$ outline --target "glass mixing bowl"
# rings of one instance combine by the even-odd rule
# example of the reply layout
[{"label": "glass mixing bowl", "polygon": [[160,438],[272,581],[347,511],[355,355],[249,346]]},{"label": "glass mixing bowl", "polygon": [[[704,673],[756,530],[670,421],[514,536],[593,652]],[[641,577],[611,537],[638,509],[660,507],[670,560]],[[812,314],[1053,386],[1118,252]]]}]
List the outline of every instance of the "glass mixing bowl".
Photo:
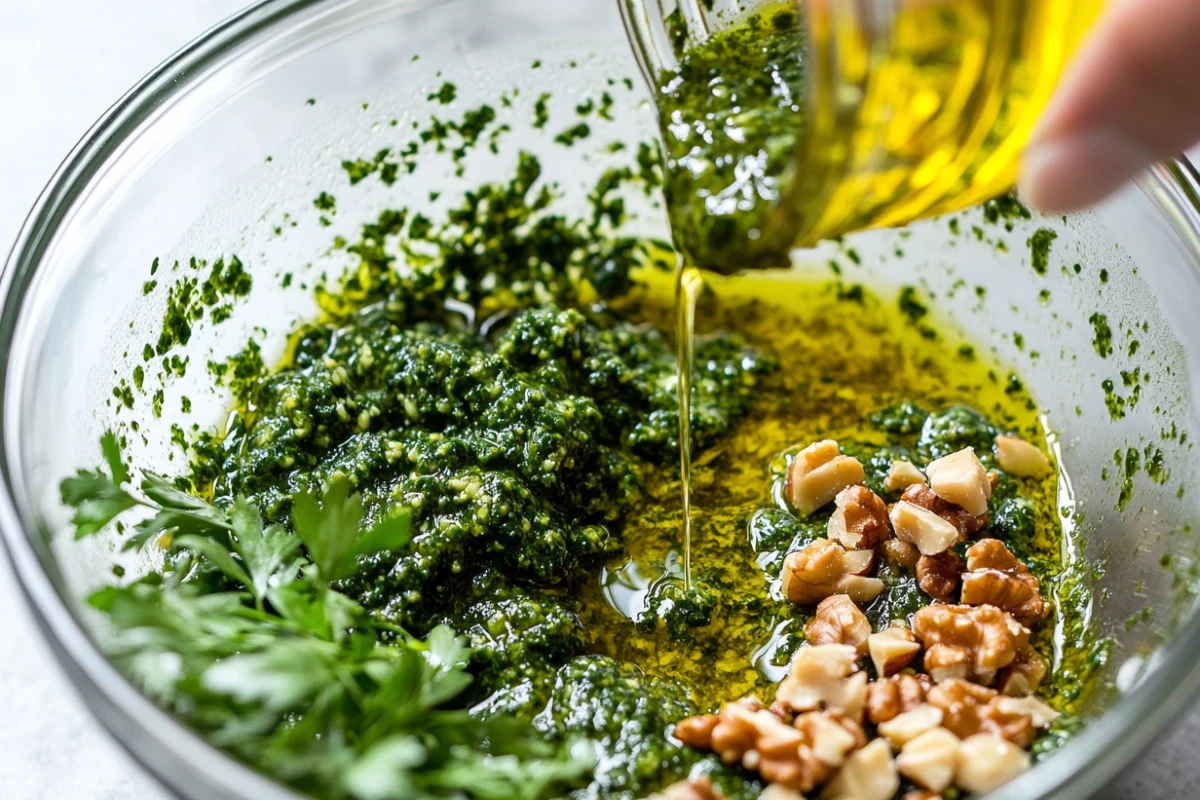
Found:
[{"label": "glass mixing bowl", "polygon": [[[450,197],[463,186],[450,163],[421,167],[389,188],[374,180],[349,187],[339,162],[403,143],[402,131],[444,79],[457,83],[461,109],[521,86],[509,112],[529,122],[537,92],[551,90],[551,118],[563,120],[580,99],[614,86],[613,121],[596,121],[592,138],[568,150],[528,123],[516,124],[497,152],[469,156],[470,180],[503,175],[516,146],[539,154],[567,204],[583,204],[582,190],[609,164],[604,144],[614,138],[650,139],[656,126],[640,85],[619,82],[638,73],[612,0],[274,0],[258,4],[196,40],[125,96],[72,152],[32,211],[3,273],[0,523],[15,569],[39,623],[88,705],[119,742],[181,797],[268,800],[295,795],[210,747],[139,693],[102,656],[105,629],[83,600],[123,557],[111,537],[73,542],[56,486],[72,470],[99,463],[99,433],[137,417],[143,434],[129,443],[133,463],[170,473],[172,424],[219,425],[231,400],[209,389],[203,359],[229,355],[259,326],[268,355],[280,352],[289,323],[315,311],[304,277],[346,266],[330,239],[402,197],[424,199],[433,188]],[[1200,178],[1182,161],[1161,166],[1096,213],[1016,221],[1010,231],[985,225],[973,236],[980,212],[959,215],[957,236],[942,219],[899,231],[873,231],[800,257],[797,271],[840,257],[857,279],[883,288],[914,282],[970,335],[1019,368],[1040,400],[1066,472],[1061,497],[1071,551],[1095,567],[1098,590],[1090,621],[1114,643],[1086,708],[1090,726],[1056,755],[1001,791],[995,798],[1081,798],[1104,785],[1187,706],[1200,682],[1200,621],[1193,612],[1197,541],[1189,523],[1200,518],[1193,434],[1200,432],[1195,376],[1200,375]],[[141,359],[141,344],[163,314],[163,291],[142,296],[151,261],[236,253],[247,263],[257,287],[221,326],[198,325],[183,353],[193,362],[186,378],[164,381],[151,373],[131,412],[112,402],[113,377]],[[1046,275],[1033,270],[1027,241],[1039,227],[1056,232]],[[319,224],[311,199],[326,187],[336,189],[339,211],[328,228]],[[633,197],[643,232],[663,234],[662,210]],[[1093,341],[1100,314],[1110,322],[1114,353]],[[1157,467],[1124,479],[1131,449]],[[151,391],[165,392],[162,418],[149,413]],[[190,418],[176,413],[185,394],[194,401]],[[845,263],[846,247],[855,248],[861,267]],[[296,273],[288,289],[277,277]],[[164,268],[160,282],[180,276]]]}]

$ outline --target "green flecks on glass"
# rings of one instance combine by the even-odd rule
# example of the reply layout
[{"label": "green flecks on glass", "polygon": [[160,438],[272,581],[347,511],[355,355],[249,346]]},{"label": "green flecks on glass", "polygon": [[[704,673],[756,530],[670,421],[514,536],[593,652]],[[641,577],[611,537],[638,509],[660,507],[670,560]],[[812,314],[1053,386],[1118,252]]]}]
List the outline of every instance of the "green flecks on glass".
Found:
[{"label": "green flecks on glass", "polygon": [[148,343],[143,346],[143,360],[148,362],[153,359],[155,355],[155,351],[152,345]]},{"label": "green flecks on glass", "polygon": [[957,217],[953,217],[948,220],[948,227],[952,235],[958,236],[961,233],[959,221]]},{"label": "green flecks on glass", "polygon": [[179,447],[185,453],[189,450],[189,445],[187,441],[185,432],[182,427],[177,424],[172,424],[170,428],[171,434],[171,442]]},{"label": "green flecks on glass", "polygon": [[1147,445],[1143,451],[1144,458],[1145,470],[1147,474],[1155,483],[1164,484],[1169,480],[1170,472],[1165,465],[1165,457],[1162,450],[1151,445]]},{"label": "green flecks on glass", "polygon": [[162,414],[162,410],[165,397],[163,389],[159,388],[155,392],[152,399],[152,409],[155,417],[160,418]]},{"label": "green flecks on glass", "polygon": [[192,410],[192,402],[189,396],[181,396],[181,409],[182,413],[186,414],[190,414]]},{"label": "green flecks on glass", "polygon": [[1049,289],[1044,289],[1039,292],[1039,300],[1042,305],[1047,305],[1050,301],[1051,297],[1051,293]]},{"label": "green flecks on glass", "polygon": [[431,93],[427,96],[427,100],[431,101],[435,101],[443,105],[448,105],[456,99],[457,93],[457,89],[456,85],[450,82],[444,82],[436,92]]},{"label": "green flecks on glass", "polygon": [[1094,330],[1093,346],[1098,355],[1106,359],[1113,351],[1112,331],[1107,319],[1106,315],[1096,312],[1089,317],[1089,321]]},{"label": "green flecks on glass", "polygon": [[1099,275],[1100,282],[1103,284],[1107,283],[1109,279],[1109,274],[1107,269],[1101,269]]},{"label": "green flecks on glass", "polygon": [[316,103],[316,99],[314,98],[308,98],[306,101],[306,105],[311,106],[315,105]]},{"label": "green flecks on glass", "polygon": [[536,100],[534,104],[534,118],[533,127],[536,129],[543,129],[549,120],[548,102],[551,96],[549,93],[542,93]]},{"label": "green flecks on glass", "polygon": [[132,375],[135,387],[140,391],[143,387],[145,374],[142,366],[139,365],[134,368]]},{"label": "green flecks on glass", "polygon": [[147,295],[154,291],[158,284],[157,280],[150,280],[143,283],[142,292],[143,296]]},{"label": "green flecks on glass", "polygon": [[160,261],[159,257],[155,257],[152,261],[150,271],[150,275],[153,276],[156,274],[160,265]]},{"label": "green flecks on glass", "polygon": [[1041,228],[1036,231],[1031,238],[1027,240],[1027,244],[1030,248],[1031,258],[1031,265],[1037,274],[1045,276],[1048,272],[1051,245],[1057,237],[1057,233],[1049,229]]},{"label": "green flecks on glass", "polygon": [[906,286],[901,289],[898,299],[898,306],[901,312],[910,322],[915,324],[928,314],[928,307],[917,299],[917,290],[911,286]]},{"label": "green flecks on glass", "polygon": [[1024,335],[1019,332],[1013,332],[1013,340],[1014,344],[1019,351],[1024,351],[1025,343]]},{"label": "green flecks on glass", "polygon": [[1126,400],[1115,392],[1114,382],[1110,379],[1105,379],[1101,385],[1105,395],[1105,404],[1113,421],[1124,418],[1125,414]]},{"label": "green flecks on glass", "polygon": [[1135,355],[1138,351],[1140,347],[1140,342],[1137,339],[1131,340],[1127,348],[1127,355],[1131,357]]},{"label": "green flecks on glass", "polygon": [[591,132],[590,126],[586,123],[581,122],[563,131],[556,136],[554,141],[565,146],[572,146],[577,142],[588,137]]},{"label": "green flecks on glass", "polygon": [[336,198],[323,190],[313,201],[314,207],[320,211],[331,214],[336,213]]},{"label": "green flecks on glass", "polygon": [[531,69],[539,69],[542,65],[542,61],[539,59],[535,59],[531,65]]}]

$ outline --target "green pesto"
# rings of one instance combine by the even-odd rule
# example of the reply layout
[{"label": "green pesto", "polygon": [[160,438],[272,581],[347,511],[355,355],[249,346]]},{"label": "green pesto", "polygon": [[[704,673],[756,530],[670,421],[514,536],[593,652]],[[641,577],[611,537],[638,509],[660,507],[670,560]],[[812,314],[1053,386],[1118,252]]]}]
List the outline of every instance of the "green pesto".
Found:
[{"label": "green pesto", "polygon": [[456,85],[450,82],[444,82],[440,88],[435,92],[429,94],[427,99],[430,101],[435,101],[443,105],[448,105],[454,101],[457,95],[457,89]]},{"label": "green pesto", "polygon": [[[764,224],[782,209],[781,189],[793,167],[793,154],[804,128],[804,67],[801,62],[802,42],[797,14],[789,9],[754,14],[742,24],[731,26],[683,53],[676,68],[660,76],[657,102],[665,151],[664,190],[677,247],[697,266],[719,271],[784,266],[792,243],[788,237],[770,239],[763,234],[786,226]],[[682,50],[682,38],[675,45]]]}]

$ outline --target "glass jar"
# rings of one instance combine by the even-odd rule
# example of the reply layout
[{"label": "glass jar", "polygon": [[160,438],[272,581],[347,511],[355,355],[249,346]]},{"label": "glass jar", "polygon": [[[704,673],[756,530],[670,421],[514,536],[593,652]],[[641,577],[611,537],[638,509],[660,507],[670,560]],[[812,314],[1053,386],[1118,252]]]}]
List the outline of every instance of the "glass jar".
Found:
[{"label": "glass jar", "polygon": [[[701,5],[692,0],[625,0],[621,6],[642,71],[660,101],[660,124],[667,139],[668,168],[694,172],[706,167],[728,174],[689,179],[670,200],[677,243],[701,266],[728,272],[743,267],[787,265],[787,250],[869,227],[894,226],[971,206],[1008,191],[1015,182],[1021,153],[1070,58],[1103,6],[1103,0],[801,0],[753,5]],[[802,32],[794,37],[802,86],[779,81],[771,93],[755,95],[735,79],[722,83],[718,57],[689,72],[690,55],[738,26],[747,16],[773,14],[792,10]],[[782,148],[755,150],[756,163],[722,153],[697,168],[692,140],[684,145],[688,155],[671,160],[672,146],[702,127],[704,136],[719,138],[759,103],[776,104],[781,94],[798,94],[793,134],[776,130],[771,140]],[[693,119],[668,103],[680,80],[704,80],[731,97],[729,104],[710,103]],[[767,49],[761,42],[775,33],[768,22],[724,54]],[[753,214],[753,222],[712,228],[712,216]],[[757,170],[767,173],[759,182],[744,176]],[[766,70],[778,70],[779,60],[773,56]],[[716,202],[737,195],[736,204]]]}]

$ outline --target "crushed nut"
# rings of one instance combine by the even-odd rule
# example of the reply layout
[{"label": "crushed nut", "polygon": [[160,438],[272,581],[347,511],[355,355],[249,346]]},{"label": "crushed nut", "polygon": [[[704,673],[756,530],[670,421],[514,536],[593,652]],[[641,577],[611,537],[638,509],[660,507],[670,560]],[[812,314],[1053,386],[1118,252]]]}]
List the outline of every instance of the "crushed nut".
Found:
[{"label": "crushed nut", "polygon": [[878,732],[889,740],[894,747],[903,748],[907,743],[930,730],[936,728],[941,724],[943,717],[943,711],[939,708],[928,703],[922,704],[911,710],[903,713],[879,725]]},{"label": "crushed nut", "polygon": [[[856,602],[868,602],[883,592],[884,584],[879,579],[863,577],[853,572],[862,568],[862,564],[853,558],[847,563],[848,552],[839,544],[827,539],[817,539],[801,550],[789,554],[785,559],[781,575],[783,594],[792,602],[802,604],[814,603],[835,594],[847,594]],[[868,558],[872,556],[872,551],[851,551],[865,553]]]},{"label": "crushed nut", "polygon": [[992,489],[986,470],[972,448],[968,447],[929,463],[926,468],[930,487],[937,496],[947,502],[960,506],[972,515],[979,516],[987,513]]},{"label": "crushed nut", "polygon": [[835,510],[828,523],[828,538],[838,542],[848,550],[871,549],[890,538],[891,534],[886,503],[865,486],[855,485],[842,490],[835,498]]},{"label": "crushed nut", "polygon": [[847,487],[865,482],[865,471],[861,463],[855,459],[841,454],[837,442],[832,440],[823,440],[815,443],[800,451],[793,460],[789,470],[785,492],[790,503],[803,513],[810,514],[834,500],[837,494]]},{"label": "crushed nut", "polygon": [[1000,435],[995,438],[996,463],[1004,471],[1018,477],[1033,477],[1045,475],[1050,469],[1050,460],[1034,445],[1013,435]]},{"label": "crushed nut", "polygon": [[980,733],[989,733],[1000,736],[1022,747],[1028,747],[1035,737],[1038,729],[1048,726],[1057,716],[1056,712],[1034,698],[1012,698],[999,695],[993,690],[960,680],[950,680],[931,689],[928,693],[927,702],[943,711],[942,726],[962,739]]},{"label": "crushed nut", "polygon": [[913,615],[913,631],[925,648],[924,667],[935,683],[954,678],[966,678],[985,685],[992,683],[998,671],[1010,665],[1015,659],[1019,648],[1028,645],[1029,630],[1018,623],[1007,613],[993,606],[975,606],[935,604],[920,609]]},{"label": "crushed nut", "polygon": [[915,676],[906,674],[878,680],[869,684],[867,695],[867,717],[873,724],[878,725],[894,718],[900,714],[911,710],[922,704],[925,700],[928,687],[928,678],[924,676]]},{"label": "crushed nut", "polygon": [[945,551],[959,541],[959,532],[951,523],[930,511],[906,501],[902,500],[892,506],[890,516],[897,538],[915,545],[922,555],[934,555]]},{"label": "crushed nut", "polygon": [[713,731],[720,721],[720,716],[713,714],[703,714],[690,717],[680,721],[675,726],[673,735],[685,746],[703,750],[711,749]]},{"label": "crushed nut", "polygon": [[959,531],[960,540],[966,540],[973,537],[986,527],[990,519],[989,515],[972,515],[964,509],[940,498],[925,484],[915,484],[905,490],[900,499],[930,511],[946,520]]},{"label": "crushed nut", "polygon": [[813,618],[805,628],[806,641],[813,645],[837,644],[853,646],[860,657],[868,653],[868,639],[873,636],[870,622],[849,596],[842,594],[826,597],[817,607]]},{"label": "crushed nut", "polygon": [[[831,768],[819,780],[823,782],[834,769],[842,765],[850,753],[864,746],[867,742],[865,733],[859,724],[841,714],[834,712],[809,712],[797,717],[794,728],[803,734],[805,743],[801,747],[801,758],[809,756]],[[809,791],[810,786],[802,791]]]},{"label": "crushed nut", "polygon": [[926,479],[919,469],[909,461],[903,460],[893,460],[883,482],[883,488],[889,492],[899,492],[914,484],[923,484]]},{"label": "crushed nut", "polygon": [[920,557],[920,553],[915,546],[910,543],[893,538],[881,544],[877,551],[889,564],[895,571],[906,571],[914,569]]},{"label": "crushed nut", "polygon": [[953,784],[957,768],[960,739],[945,728],[934,727],[909,741],[896,759],[896,766],[899,773],[932,792],[942,792]]},{"label": "crushed nut", "polygon": [[1013,662],[1000,673],[998,680],[998,687],[1001,693],[1008,696],[1019,697],[1031,695],[1041,684],[1047,672],[1047,668],[1044,662],[1027,642],[1018,646],[1017,655]]},{"label": "crushed nut", "polygon": [[837,710],[855,722],[861,721],[866,701],[867,676],[865,672],[856,672],[858,657],[856,649],[845,645],[806,645],[801,647],[793,657],[789,675],[778,685],[776,698],[795,711],[815,711],[823,708]]},{"label": "crushed nut", "polygon": [[900,779],[893,762],[891,749],[885,739],[876,739],[852,754],[822,793],[822,798],[841,800],[892,800],[900,786]]},{"label": "crushed nut", "polygon": [[646,800],[724,800],[724,796],[718,792],[707,777],[698,777],[677,782],[669,786],[661,792],[650,795]]},{"label": "crushed nut", "polygon": [[962,559],[950,550],[936,555],[920,557],[915,568],[919,587],[927,594],[942,603],[956,603],[958,596],[958,592],[964,567]]},{"label": "crushed nut", "polygon": [[979,734],[968,738],[960,744],[955,779],[957,785],[969,792],[984,794],[995,790],[1027,771],[1031,765],[1031,758],[1023,749],[1000,737],[990,734]]},{"label": "crushed nut", "polygon": [[806,800],[801,793],[787,788],[779,784],[768,784],[759,796],[760,800]]},{"label": "crushed nut", "polygon": [[843,557],[843,562],[845,570],[848,575],[862,576],[871,572],[874,568],[875,556],[874,550],[847,550]]},{"label": "crushed nut", "polygon": [[913,634],[907,628],[894,624],[881,632],[868,635],[867,648],[877,673],[881,677],[891,676],[908,666],[914,659],[920,648]]},{"label": "crushed nut", "polygon": [[912,790],[904,795],[902,800],[943,800],[942,794],[924,790]]},{"label": "crushed nut", "polygon": [[983,539],[972,545],[967,552],[967,573],[962,576],[962,603],[968,605],[992,605],[1007,611],[1021,624],[1030,626],[1044,619],[1050,610],[1040,594],[1038,581],[1001,541],[994,539]]}]

